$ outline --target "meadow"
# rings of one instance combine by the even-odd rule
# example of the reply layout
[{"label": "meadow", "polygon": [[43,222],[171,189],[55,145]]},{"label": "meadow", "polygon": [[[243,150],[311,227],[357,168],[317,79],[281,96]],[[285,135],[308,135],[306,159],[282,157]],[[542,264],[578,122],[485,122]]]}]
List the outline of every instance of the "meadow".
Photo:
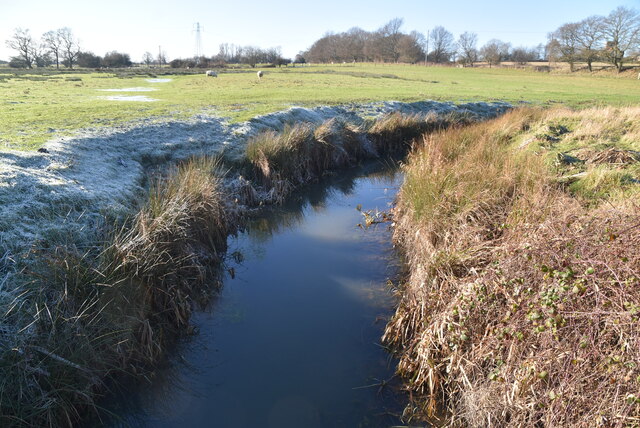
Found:
[{"label": "meadow", "polygon": [[[183,119],[199,113],[217,114],[235,122],[244,121],[256,116],[296,106],[336,105],[391,100],[408,102],[428,100],[460,102],[477,101],[503,101],[547,106],[557,104],[580,108],[608,105],[634,105],[640,100],[640,82],[627,75],[550,74],[528,70],[501,68],[469,68],[429,67],[414,65],[342,64],[338,65],[311,65],[265,69],[265,77],[259,81],[253,69],[222,70],[217,78],[207,78],[204,73],[165,75],[157,77],[170,78],[169,82],[153,83],[146,80],[156,77],[153,70],[107,72],[85,71],[18,71],[0,67],[0,149],[34,150],[51,138],[72,135],[77,129],[117,125],[139,121]],[[146,96],[157,101],[149,102],[107,100],[108,96]],[[119,92],[103,91],[107,89],[126,90]],[[140,92],[140,87],[153,90]]]}]

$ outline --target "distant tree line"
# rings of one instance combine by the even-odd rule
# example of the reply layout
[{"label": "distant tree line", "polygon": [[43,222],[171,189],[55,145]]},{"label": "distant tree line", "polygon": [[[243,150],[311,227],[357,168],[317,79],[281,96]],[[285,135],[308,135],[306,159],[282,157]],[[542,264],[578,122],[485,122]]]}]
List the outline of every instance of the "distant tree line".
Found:
[{"label": "distant tree line", "polygon": [[254,67],[258,64],[270,64],[274,66],[281,66],[291,63],[291,59],[283,58],[279,47],[264,49],[254,46],[238,46],[226,43],[219,44],[219,50],[218,54],[211,57],[206,57],[182,59],[174,59],[169,63],[172,68],[193,68],[198,67],[203,68],[222,67],[228,64],[245,64]]},{"label": "distant tree line", "polygon": [[415,63],[425,61],[436,63],[446,63],[457,62],[469,66],[482,59],[491,67],[506,61],[521,63],[546,60],[567,62],[573,72],[576,62],[585,62],[590,72],[595,61],[611,62],[620,72],[626,60],[640,56],[640,15],[636,10],[619,7],[606,16],[593,16],[576,23],[565,24],[550,34],[546,45],[540,44],[534,47],[512,47],[510,43],[495,39],[490,40],[482,47],[477,47],[478,35],[471,32],[465,32],[456,40],[453,34],[441,26],[436,27],[425,35],[414,31],[408,34],[401,31],[403,20],[397,17],[373,32],[356,27],[342,33],[328,33],[318,40],[306,51],[299,54],[301,59],[311,62],[325,63],[346,62],[394,62]]},{"label": "distant tree line", "polygon": [[58,70],[62,65],[70,70],[75,66],[93,68],[106,67],[104,68],[127,67],[131,66],[132,62],[128,54],[114,51],[106,53],[104,57],[97,56],[90,52],[82,51],[78,41],[71,29],[66,27],[56,30],[48,31],[38,40],[33,37],[28,29],[17,28],[10,39],[6,41],[6,45],[16,51],[17,55],[10,58],[9,67],[26,68],[55,66]]},{"label": "distant tree line", "polygon": [[355,27],[343,33],[328,33],[318,40],[306,51],[300,53],[299,57],[306,61],[324,63],[347,62],[391,62],[414,63],[426,61],[436,63],[446,63],[457,62],[470,65],[482,59],[493,65],[506,61],[526,62],[541,59],[544,55],[544,47],[540,45],[534,48],[518,47],[512,48],[510,44],[497,40],[492,40],[478,50],[478,37],[475,33],[465,32],[456,40],[453,34],[441,26],[437,26],[425,35],[416,31],[404,34],[401,30],[403,19],[395,18],[376,30],[371,32]]},{"label": "distant tree line", "polygon": [[609,62],[616,67],[618,71],[622,71],[624,62],[633,57],[637,59],[640,54],[640,14],[635,10],[623,7],[619,7],[606,16],[592,16],[578,22],[564,24],[548,36],[547,50],[551,59],[556,59],[568,63],[573,72],[576,62],[585,62],[590,72],[594,62],[599,61]]},{"label": "distant tree line", "polygon": [[[620,6],[607,16],[591,16],[581,21],[564,24],[548,35],[547,43],[531,47],[512,47],[510,43],[494,39],[479,47],[477,34],[465,31],[456,39],[453,34],[443,27],[438,26],[424,34],[414,31],[407,33],[400,31],[404,21],[400,18],[394,18],[375,31],[368,31],[355,27],[343,33],[328,33],[313,43],[309,49],[296,55],[294,63],[316,62],[320,63],[367,62],[417,63],[423,61],[442,64],[457,62],[464,65],[472,65],[479,61],[484,61],[491,67],[506,61],[524,64],[531,61],[567,62],[573,72],[577,63],[585,63],[591,72],[595,61],[610,62],[619,72],[629,60],[640,59],[640,15],[638,11]],[[39,40],[32,37],[28,29],[17,28],[6,44],[17,53],[8,63],[13,67],[28,68],[53,66],[99,68],[129,67],[133,64],[128,54],[114,51],[107,53],[102,57],[80,49],[79,42],[68,27],[45,32]],[[228,64],[244,64],[254,67],[258,64],[285,65],[292,61],[283,57],[279,48],[264,49],[254,46],[239,46],[222,42],[217,54],[210,57],[175,59],[168,64],[173,68],[222,67]],[[155,57],[147,51],[141,60],[146,66],[167,64],[166,53],[161,52]]]}]

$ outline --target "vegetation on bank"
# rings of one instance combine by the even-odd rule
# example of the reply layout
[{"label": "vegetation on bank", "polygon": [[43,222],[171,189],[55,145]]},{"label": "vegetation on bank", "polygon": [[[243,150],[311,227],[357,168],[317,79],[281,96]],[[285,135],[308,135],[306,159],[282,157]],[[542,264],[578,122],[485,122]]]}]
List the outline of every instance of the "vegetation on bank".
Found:
[{"label": "vegetation on bank", "polygon": [[217,161],[208,158],[194,160],[176,168],[163,178],[158,178],[150,188],[148,200],[136,215],[119,226],[109,228],[96,238],[104,243],[88,248],[78,248],[71,242],[60,242],[54,247],[40,250],[31,256],[35,262],[26,266],[21,276],[24,291],[2,315],[15,326],[17,332],[10,337],[3,335],[0,350],[0,426],[72,426],[96,404],[96,398],[105,392],[104,381],[122,374],[146,375],[151,367],[162,358],[166,347],[178,334],[188,332],[190,315],[194,302],[205,301],[219,281],[217,271],[226,247],[226,237],[235,228],[234,211],[228,205]]},{"label": "vegetation on bank", "polygon": [[623,426],[636,424],[640,415],[640,338],[637,327],[640,304],[640,217],[638,213],[640,109],[607,107],[582,111],[519,109],[486,123],[445,130],[424,137],[421,146],[409,158],[396,212],[395,239],[406,252],[410,274],[399,288],[400,306],[385,331],[385,341],[399,351],[399,368],[414,399],[406,411],[407,418],[444,418],[448,424],[470,426]]},{"label": "vegetation on bank", "polygon": [[[234,231],[244,211],[240,205],[256,205],[262,202],[280,202],[294,187],[317,179],[330,170],[350,165],[364,159],[408,150],[412,137],[471,119],[466,115],[403,115],[394,113],[372,122],[355,125],[335,118],[319,125],[299,124],[288,127],[281,132],[266,132],[258,135],[248,144],[246,165],[249,179],[238,177],[223,184],[220,164],[212,158],[197,158],[176,167],[159,178],[152,179],[147,199],[137,213],[129,219],[111,222],[95,233],[95,245],[80,247],[71,236],[67,241],[40,243],[21,264],[23,271],[12,278],[23,282],[11,286],[24,292],[4,309],[6,325],[13,325],[18,333],[0,336],[0,425],[7,426],[72,425],[90,414],[98,399],[105,394],[105,382],[123,375],[150,376],[155,363],[162,360],[167,348],[177,337],[190,331],[190,315],[194,306],[206,302],[219,285],[219,271],[222,267],[227,235]],[[258,195],[256,188],[267,191]]]},{"label": "vegetation on bank", "polygon": [[402,114],[398,112],[388,114],[368,123],[355,124],[336,118],[331,119],[319,125],[308,123],[299,123],[287,126],[280,132],[270,130],[260,133],[247,142],[246,157],[250,167],[250,173],[256,183],[269,192],[266,200],[280,203],[292,190],[301,185],[318,179],[329,171],[353,165],[365,159],[401,154],[408,152],[414,139],[420,135],[453,126],[471,122],[476,119],[465,113],[452,113],[445,115],[431,113],[426,115],[414,114]]},{"label": "vegetation on bank", "polygon": [[[640,96],[640,86],[634,75],[588,74],[567,75],[501,68],[475,68],[427,67],[416,65],[347,64],[343,65],[315,65],[291,68],[268,69],[260,82],[251,70],[222,70],[217,78],[208,78],[202,74],[162,75],[173,80],[163,83],[147,82],[160,70],[144,70],[142,74],[135,74],[130,70],[116,73],[77,71],[55,72],[51,70],[20,72],[0,68],[0,149],[34,150],[49,139],[71,135],[78,130],[152,121],[184,119],[202,113],[223,115],[233,121],[241,121],[294,106],[343,105],[391,100],[409,102],[429,100],[461,102],[472,101],[505,101],[515,104],[523,102],[545,105],[561,103],[582,108],[598,105],[636,105]],[[114,95],[142,95],[158,100],[152,102],[114,101],[103,98]],[[154,90],[147,92],[133,92],[140,87]],[[119,89],[123,92],[104,92],[105,89]]]}]

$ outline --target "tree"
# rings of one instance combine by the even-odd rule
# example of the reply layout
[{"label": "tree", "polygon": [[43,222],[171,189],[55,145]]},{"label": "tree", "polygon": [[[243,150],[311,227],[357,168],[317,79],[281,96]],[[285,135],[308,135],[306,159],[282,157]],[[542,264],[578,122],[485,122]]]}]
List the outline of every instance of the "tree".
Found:
[{"label": "tree", "polygon": [[253,46],[248,46],[244,48],[243,64],[244,63],[249,65],[253,68],[259,63],[263,56],[261,49]]},{"label": "tree", "polygon": [[110,68],[128,67],[132,65],[129,54],[112,51],[105,54],[104,58],[102,60],[101,65],[105,67]]},{"label": "tree", "polygon": [[148,51],[143,54],[142,62],[149,68],[154,61],[154,58],[152,54]]},{"label": "tree", "polygon": [[379,29],[377,33],[379,38],[378,45],[379,50],[378,54],[383,61],[398,62],[400,55],[398,48],[398,45],[403,35],[400,30],[400,29],[404,22],[402,18],[394,18]]},{"label": "tree", "polygon": [[28,29],[17,28],[14,31],[13,37],[5,42],[8,47],[17,51],[19,55],[14,59],[19,59],[19,61],[12,61],[15,63],[19,63],[24,65],[24,67],[31,69],[34,63],[36,54],[36,44],[31,35]]},{"label": "tree", "polygon": [[560,59],[568,63],[570,67],[570,71],[574,72],[574,64],[580,57],[579,34],[579,29],[580,27],[578,23],[569,23],[561,26],[554,32],[550,34],[549,38],[557,41],[557,46],[560,53]]},{"label": "tree", "polygon": [[603,30],[603,17],[599,16],[592,16],[583,20],[578,23],[577,37],[577,41],[580,51],[580,58],[586,62],[589,70],[592,71],[592,63],[597,59],[602,46],[602,40],[604,35]]},{"label": "tree", "polygon": [[618,72],[622,71],[626,52],[635,48],[640,44],[640,16],[637,11],[620,6],[609,14],[603,21],[603,26],[602,30],[606,40],[605,55],[613,65],[617,68]]},{"label": "tree", "polygon": [[510,44],[497,39],[492,39],[485,44],[480,50],[480,53],[483,59],[488,63],[490,67],[493,65],[499,65],[502,61],[506,59],[509,53],[510,48]]},{"label": "tree", "polygon": [[159,67],[160,67],[163,65],[167,64],[167,56],[165,51],[159,51],[157,58],[156,56],[156,61]]},{"label": "tree", "polygon": [[80,50],[79,43],[74,36],[72,32],[67,26],[58,30],[58,32],[62,45],[62,54],[63,60],[65,64],[69,69],[73,69],[73,65],[76,61]]},{"label": "tree", "polygon": [[303,52],[299,52],[295,57],[294,61],[294,64],[305,64],[306,62],[306,60]]},{"label": "tree", "polygon": [[60,61],[62,54],[62,40],[59,34],[60,30],[52,30],[43,34],[42,39],[43,44],[46,48],[52,54],[55,61],[56,69],[59,69]]},{"label": "tree", "polygon": [[455,51],[453,35],[442,26],[436,26],[430,33],[429,38],[431,42],[432,50],[428,54],[429,60],[438,63],[442,63],[450,61],[451,57]]},{"label": "tree", "polygon": [[458,47],[459,58],[462,63],[468,65],[472,65],[477,59],[478,54],[477,47],[477,33],[472,33],[466,32],[461,34],[457,43]]},{"label": "tree", "polygon": [[416,31],[414,31],[407,35],[403,34],[397,45],[398,55],[398,61],[406,63],[410,63],[414,64],[425,59],[425,53],[422,47],[423,45],[424,36]]},{"label": "tree", "polygon": [[535,61],[539,59],[538,50],[536,47],[521,47],[523,46],[514,48],[511,52],[510,55],[511,60],[519,64],[523,65],[529,62]]},{"label": "tree", "polygon": [[77,64],[79,67],[90,68],[100,68],[102,61],[102,57],[95,55],[91,52],[80,52],[77,57]]}]

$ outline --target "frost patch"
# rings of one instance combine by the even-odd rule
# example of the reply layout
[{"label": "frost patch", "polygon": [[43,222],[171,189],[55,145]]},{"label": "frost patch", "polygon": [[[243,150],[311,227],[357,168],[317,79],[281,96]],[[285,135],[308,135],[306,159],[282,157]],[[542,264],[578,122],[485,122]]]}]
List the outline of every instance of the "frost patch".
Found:
[{"label": "frost patch", "polygon": [[154,78],[150,79],[146,79],[147,82],[152,83],[166,83],[171,81],[174,79],[166,78]]},{"label": "frost patch", "polygon": [[112,96],[98,97],[98,98],[107,100],[112,101],[124,101],[145,102],[151,102],[160,101],[157,99],[151,98],[147,96],[139,95],[137,96]]}]

